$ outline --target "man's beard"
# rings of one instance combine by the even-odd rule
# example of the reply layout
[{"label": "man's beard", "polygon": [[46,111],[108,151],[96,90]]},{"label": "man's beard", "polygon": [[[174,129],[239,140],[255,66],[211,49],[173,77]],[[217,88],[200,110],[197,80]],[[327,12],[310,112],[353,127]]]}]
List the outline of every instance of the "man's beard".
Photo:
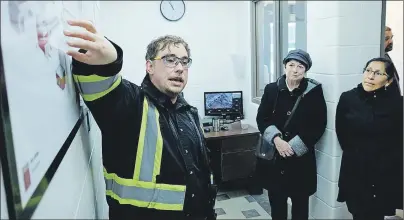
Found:
[{"label": "man's beard", "polygon": [[182,91],[184,89],[179,90],[181,91],[175,90],[175,91],[169,88],[166,88],[165,90],[165,94],[170,97],[173,98],[177,97]]},{"label": "man's beard", "polygon": [[392,51],[393,47],[393,43],[391,43],[387,45],[385,49],[385,52],[389,52]]}]

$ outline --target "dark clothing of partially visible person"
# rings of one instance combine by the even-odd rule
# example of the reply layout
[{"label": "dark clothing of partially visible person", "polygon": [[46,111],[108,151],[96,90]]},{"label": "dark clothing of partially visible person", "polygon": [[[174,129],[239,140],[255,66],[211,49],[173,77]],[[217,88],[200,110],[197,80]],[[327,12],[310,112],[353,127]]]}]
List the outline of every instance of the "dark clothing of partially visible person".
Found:
[{"label": "dark clothing of partially visible person", "polygon": [[384,87],[372,92],[366,92],[361,83],[355,88],[341,94],[337,107],[336,114],[336,132],[341,148],[343,151],[340,170],[339,181],[339,192],[337,201],[346,203],[350,212],[355,216],[390,216],[395,214],[395,209],[403,209],[403,203],[403,97],[394,90],[394,88]]},{"label": "dark clothing of partially visible person", "polygon": [[378,214],[380,215],[378,215],[374,213],[370,213],[372,212],[368,213],[367,213],[363,215],[359,214],[357,214],[353,215],[353,220],[384,220],[385,218],[385,216],[383,215]]},{"label": "dark clothing of partially visible person", "polygon": [[[287,210],[287,200],[289,196],[285,194],[279,193],[272,193],[272,194],[268,192],[268,196],[271,208],[271,218],[275,220],[284,220],[288,219],[287,216],[288,211]],[[292,203],[291,214],[292,212],[293,219],[308,219],[309,207],[309,196],[305,195],[292,195],[294,196],[290,196]]]},{"label": "dark clothing of partially visible person", "polygon": [[399,77],[396,67],[395,67],[393,62],[391,58],[387,52],[385,54],[385,58],[386,58],[391,61],[392,65],[393,63],[394,73],[394,77],[393,75],[394,80],[391,85],[390,84],[392,90],[394,90],[398,93],[401,94],[401,88],[399,84]]},{"label": "dark clothing of partially visible person", "polygon": [[[107,200],[109,207],[109,219],[113,220],[136,219],[194,219],[215,218],[213,206],[216,190],[210,182],[210,172],[208,156],[198,115],[197,109],[188,104],[182,96],[178,96],[177,101],[174,105],[168,96],[159,91],[153,84],[147,74],[140,86],[123,79],[117,87],[101,98],[93,101],[85,101],[102,133],[103,166],[107,171],[120,177],[129,179],[133,178],[137,155],[137,148],[140,136],[140,130],[142,122],[143,104],[145,96],[155,106],[160,114],[158,120],[162,138],[162,147],[161,166],[155,182],[173,185],[186,185],[186,190],[184,206],[183,211],[169,211],[151,208],[147,208],[126,204],[122,204],[114,198],[107,196]],[[73,59],[73,74],[84,76],[95,74],[99,76],[109,77],[118,74],[122,67],[123,57],[123,51],[119,46],[111,42],[117,50],[118,57],[115,62],[105,65],[93,66],[82,63]]]},{"label": "dark clothing of partially visible person", "polygon": [[378,207],[365,207],[367,208],[360,212],[359,212],[355,210],[362,209],[364,208],[362,207],[358,207],[359,204],[351,201],[347,201],[346,203],[347,205],[348,211],[350,211],[354,220],[384,220],[385,215],[382,212],[378,211]]},{"label": "dark clothing of partially visible person", "polygon": [[[316,192],[317,184],[317,177],[315,151],[314,147],[325,131],[327,114],[326,105],[321,84],[312,80],[307,78],[303,78],[298,87],[290,92],[287,87],[286,82],[286,76],[284,75],[278,79],[279,87],[277,82],[268,84],[265,88],[258,111],[256,119],[259,131],[266,137],[271,129],[279,130],[283,137],[283,140],[290,144],[295,153],[293,156],[285,158],[281,157],[276,149],[274,159],[271,160],[257,159],[257,168],[256,172],[258,180],[262,187],[268,190],[271,206],[272,212],[280,216],[284,216],[286,202],[285,198],[289,197],[294,198],[299,198],[298,201],[304,201],[308,200],[309,196]],[[295,212],[294,219],[305,219],[307,209],[305,202],[293,204]],[[307,94],[303,95],[299,104],[287,128],[284,131],[283,127],[299,95],[304,93],[309,85],[311,90]],[[273,136],[269,140],[273,145]],[[276,105],[274,110],[275,101]]]}]

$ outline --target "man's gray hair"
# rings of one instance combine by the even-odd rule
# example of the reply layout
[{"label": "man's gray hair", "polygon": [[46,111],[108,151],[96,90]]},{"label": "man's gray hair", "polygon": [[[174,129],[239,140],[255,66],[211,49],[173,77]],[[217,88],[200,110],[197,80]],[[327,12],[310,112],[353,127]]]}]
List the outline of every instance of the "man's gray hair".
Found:
[{"label": "man's gray hair", "polygon": [[182,44],[185,48],[189,57],[191,56],[190,53],[190,49],[187,43],[180,37],[172,35],[166,35],[158,38],[149,43],[148,47],[147,45],[147,50],[145,58],[147,62],[147,60],[151,60],[157,56],[158,52],[163,50],[168,46],[176,45]]}]

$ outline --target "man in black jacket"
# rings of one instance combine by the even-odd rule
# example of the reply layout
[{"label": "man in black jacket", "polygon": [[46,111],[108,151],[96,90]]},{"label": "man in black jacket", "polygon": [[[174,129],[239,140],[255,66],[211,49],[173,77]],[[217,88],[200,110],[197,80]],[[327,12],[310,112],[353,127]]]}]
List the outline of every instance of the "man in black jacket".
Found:
[{"label": "man in black jacket", "polygon": [[[392,64],[393,62],[388,52],[392,51],[393,47],[393,36],[392,30],[390,27],[386,26],[385,29],[385,39],[384,43],[385,53],[385,58],[392,62]],[[399,83],[399,76],[397,70],[393,64],[394,72],[394,80],[392,86],[395,90],[398,90],[398,93],[402,94],[401,93],[401,89]]]},{"label": "man in black jacket", "polygon": [[85,31],[65,31],[65,35],[72,38],[67,44],[72,47],[81,49],[79,51],[71,50],[66,53],[73,57],[72,72],[81,95],[92,114],[102,133],[103,161],[107,200],[109,207],[109,219],[215,219],[214,204],[216,193],[202,130],[196,108],[189,105],[180,94],[187,83],[189,68],[192,62],[188,45],[182,38],[174,36],[164,36],[153,41],[147,46],[146,61],[146,75],[140,87],[122,78],[119,73],[122,67],[123,52],[120,47],[99,33],[91,22],[76,20],[68,22],[72,26],[84,27]]}]

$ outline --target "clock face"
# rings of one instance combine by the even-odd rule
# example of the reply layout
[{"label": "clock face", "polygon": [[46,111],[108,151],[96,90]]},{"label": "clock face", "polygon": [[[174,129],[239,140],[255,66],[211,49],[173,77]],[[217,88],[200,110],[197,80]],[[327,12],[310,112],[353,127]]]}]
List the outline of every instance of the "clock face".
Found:
[{"label": "clock face", "polygon": [[160,5],[160,10],[163,16],[168,20],[173,21],[177,21],[182,18],[185,12],[185,5],[184,1],[172,0],[174,1],[163,0]]}]

